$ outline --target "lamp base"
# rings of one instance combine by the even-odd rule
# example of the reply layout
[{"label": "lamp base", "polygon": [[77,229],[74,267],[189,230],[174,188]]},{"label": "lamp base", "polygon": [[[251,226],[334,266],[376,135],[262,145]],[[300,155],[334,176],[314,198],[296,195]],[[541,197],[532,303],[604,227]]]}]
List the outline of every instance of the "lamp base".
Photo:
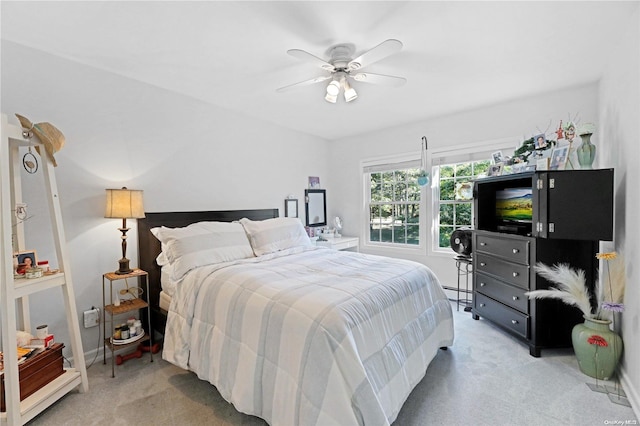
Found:
[{"label": "lamp base", "polygon": [[129,265],[130,260],[126,258],[123,258],[118,261],[120,265],[120,267],[116,272],[115,270],[115,274],[122,275],[129,274],[133,272],[133,268],[132,270]]}]

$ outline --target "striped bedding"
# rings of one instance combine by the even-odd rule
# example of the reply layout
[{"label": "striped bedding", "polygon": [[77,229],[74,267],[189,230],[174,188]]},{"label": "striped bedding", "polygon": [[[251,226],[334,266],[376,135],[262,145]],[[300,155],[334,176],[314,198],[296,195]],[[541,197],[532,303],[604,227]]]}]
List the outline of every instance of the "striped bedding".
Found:
[{"label": "striped bedding", "polygon": [[315,247],[297,247],[262,256],[220,264],[200,267],[189,272],[178,286],[172,299],[166,330],[163,358],[196,374],[216,386],[222,396],[240,411],[263,418],[271,425],[387,425],[394,421],[411,390],[424,377],[427,367],[439,348],[453,344],[453,321],[451,307],[435,275],[423,265],[409,261]]}]

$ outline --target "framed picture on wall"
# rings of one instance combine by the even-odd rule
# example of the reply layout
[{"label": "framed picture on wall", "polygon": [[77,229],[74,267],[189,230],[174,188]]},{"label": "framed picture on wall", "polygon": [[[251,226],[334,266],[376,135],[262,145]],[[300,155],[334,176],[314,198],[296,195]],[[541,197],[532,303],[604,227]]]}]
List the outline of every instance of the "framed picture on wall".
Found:
[{"label": "framed picture on wall", "polygon": [[289,199],[285,199],[285,217],[296,218],[298,217],[298,201],[297,199],[293,199],[287,198]]},{"label": "framed picture on wall", "polygon": [[320,189],[320,181],[319,177],[309,176],[308,181],[309,189]]}]

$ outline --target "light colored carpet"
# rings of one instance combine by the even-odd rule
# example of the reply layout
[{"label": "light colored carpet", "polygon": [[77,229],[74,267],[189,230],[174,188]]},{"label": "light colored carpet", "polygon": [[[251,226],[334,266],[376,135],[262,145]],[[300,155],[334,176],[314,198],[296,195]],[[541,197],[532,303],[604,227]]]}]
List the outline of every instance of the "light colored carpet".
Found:
[{"label": "light colored carpet", "polygon": [[[394,425],[583,425],[638,424],[632,408],[611,403],[606,394],[592,392],[587,384],[595,381],[580,372],[572,350],[542,350],[542,358],[533,358],[525,345],[483,320],[474,321],[466,311],[454,311],[456,337],[453,347],[446,351],[440,351],[428,369],[425,377],[412,392]],[[83,395],[74,390],[32,421],[31,425],[266,425],[261,419],[239,413],[219,395],[215,387],[162,360],[160,354],[155,355],[153,364],[149,362],[149,354],[142,358],[131,360],[116,368],[116,377],[112,379],[109,359],[105,367],[100,357],[88,371],[90,391]]]}]

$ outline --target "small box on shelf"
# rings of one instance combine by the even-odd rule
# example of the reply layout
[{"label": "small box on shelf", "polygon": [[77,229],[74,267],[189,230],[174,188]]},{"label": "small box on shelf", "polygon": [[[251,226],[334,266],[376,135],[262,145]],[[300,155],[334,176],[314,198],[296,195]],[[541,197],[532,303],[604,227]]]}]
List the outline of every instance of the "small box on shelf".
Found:
[{"label": "small box on shelf", "polygon": [[54,336],[53,334],[49,334],[41,338],[35,338],[30,340],[30,342],[29,347],[34,348],[47,348],[51,347],[54,343]]}]

